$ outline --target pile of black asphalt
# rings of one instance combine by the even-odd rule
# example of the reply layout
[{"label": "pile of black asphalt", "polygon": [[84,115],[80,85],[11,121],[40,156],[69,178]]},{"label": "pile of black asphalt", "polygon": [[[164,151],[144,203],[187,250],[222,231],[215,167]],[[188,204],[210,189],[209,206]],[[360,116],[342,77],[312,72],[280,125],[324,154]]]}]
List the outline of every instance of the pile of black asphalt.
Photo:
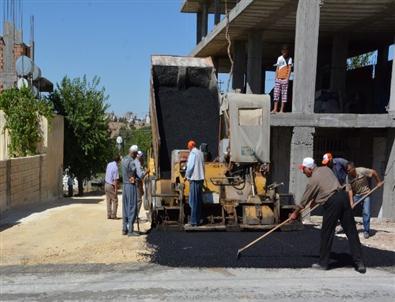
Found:
[{"label": "pile of black asphalt", "polygon": [[205,143],[208,145],[208,151],[213,159],[217,156],[219,129],[219,102],[217,89],[210,84],[213,74],[212,68],[187,68],[185,72],[184,76],[180,76],[180,68],[173,66],[156,66],[153,73],[156,116],[154,123],[157,123],[160,137],[160,149],[159,156],[161,178],[170,178],[171,168],[171,151],[179,149],[186,149],[188,140],[195,140],[198,144]]},{"label": "pile of black asphalt", "polygon": [[[237,260],[237,250],[260,236],[263,232],[177,232],[152,230],[147,238],[148,243],[155,251],[151,257],[151,262],[172,267],[227,267],[282,268],[307,268],[319,260],[320,230],[308,225],[302,231],[275,232],[242,253],[241,257]],[[395,252],[382,250],[363,246],[363,253],[366,265],[370,267],[382,267],[392,270],[395,265]],[[351,267],[353,263],[350,253],[347,238],[335,237],[332,250],[330,268]]]}]

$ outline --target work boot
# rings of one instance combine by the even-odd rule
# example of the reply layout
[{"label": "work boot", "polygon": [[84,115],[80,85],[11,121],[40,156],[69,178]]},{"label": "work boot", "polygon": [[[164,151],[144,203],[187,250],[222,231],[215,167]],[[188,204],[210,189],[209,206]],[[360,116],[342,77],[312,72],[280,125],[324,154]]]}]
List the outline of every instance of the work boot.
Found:
[{"label": "work boot", "polygon": [[363,235],[365,239],[368,239],[370,236],[369,232],[364,232],[364,235]]},{"label": "work boot", "polygon": [[328,270],[328,266],[324,266],[318,263],[313,263],[311,267],[314,269],[321,270]]},{"label": "work boot", "polygon": [[362,274],[366,273],[366,268],[364,264],[365,263],[360,262],[358,263],[356,263],[355,266],[355,270]]},{"label": "work boot", "polygon": [[122,230],[122,235],[127,235],[128,233],[128,231],[126,230]]}]

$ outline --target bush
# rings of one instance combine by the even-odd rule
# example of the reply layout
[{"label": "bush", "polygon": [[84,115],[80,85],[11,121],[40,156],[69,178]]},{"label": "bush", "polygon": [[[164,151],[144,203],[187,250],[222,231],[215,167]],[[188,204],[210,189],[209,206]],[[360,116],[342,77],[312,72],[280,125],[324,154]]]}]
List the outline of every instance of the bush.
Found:
[{"label": "bush", "polygon": [[11,157],[20,157],[37,154],[37,145],[42,139],[42,135],[40,125],[40,115],[46,117],[49,122],[52,117],[53,111],[52,105],[44,100],[35,98],[29,88],[24,88],[20,90],[14,88],[3,91],[0,95],[0,109],[4,111],[6,118],[5,128],[9,131],[11,141],[8,147],[9,153]]}]

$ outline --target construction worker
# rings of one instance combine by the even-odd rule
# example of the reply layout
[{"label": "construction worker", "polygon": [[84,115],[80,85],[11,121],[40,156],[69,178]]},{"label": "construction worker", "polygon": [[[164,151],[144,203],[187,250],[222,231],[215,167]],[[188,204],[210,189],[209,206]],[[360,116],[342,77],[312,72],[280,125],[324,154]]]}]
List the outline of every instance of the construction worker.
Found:
[{"label": "construction worker", "polygon": [[322,165],[324,165],[330,168],[334,173],[338,180],[341,185],[344,185],[346,180],[347,172],[347,166],[348,160],[347,160],[343,158],[333,158],[332,154],[330,153],[325,153],[322,160]]},{"label": "construction worker", "polygon": [[[354,202],[355,202],[370,192],[369,182],[368,178],[374,178],[377,185],[380,186],[382,185],[380,178],[375,170],[362,167],[357,167],[357,169],[352,161],[347,164],[347,172],[348,174],[346,178],[347,190],[349,194],[349,199],[351,207],[354,208]],[[363,209],[362,214],[363,220],[364,234],[364,238],[367,239],[370,237],[370,198],[368,195],[363,201]]]},{"label": "construction worker", "polygon": [[349,241],[350,248],[356,270],[361,273],[366,273],[366,268],[362,259],[362,250],[355,224],[353,213],[348,199],[348,195],[345,191],[341,189],[339,182],[332,171],[327,167],[317,167],[314,161],[314,159],[307,157],[299,167],[304,174],[308,177],[308,183],[302,198],[297,205],[297,207],[289,218],[296,220],[299,216],[300,212],[311,200],[313,204],[321,204],[324,210],[321,231],[320,256],[319,262],[312,265],[313,268],[325,270],[329,269],[329,259],[334,236],[335,229],[338,219],[340,221]]},{"label": "construction worker", "polygon": [[190,140],[187,145],[187,146],[190,151],[188,158],[186,171],[185,178],[190,182],[189,191],[189,205],[191,209],[191,217],[190,222],[191,226],[197,226],[200,222],[201,211],[202,197],[202,192],[204,177],[204,155],[200,150],[196,148],[196,141]]},{"label": "construction worker", "polygon": [[142,178],[142,173],[140,163],[137,159],[138,146],[134,145],[129,148],[129,154],[123,158],[122,163],[123,189],[122,199],[123,203],[123,221],[122,234],[130,236],[138,236],[140,233],[134,232],[133,227],[137,214],[137,201],[138,197],[137,192],[137,178]]}]

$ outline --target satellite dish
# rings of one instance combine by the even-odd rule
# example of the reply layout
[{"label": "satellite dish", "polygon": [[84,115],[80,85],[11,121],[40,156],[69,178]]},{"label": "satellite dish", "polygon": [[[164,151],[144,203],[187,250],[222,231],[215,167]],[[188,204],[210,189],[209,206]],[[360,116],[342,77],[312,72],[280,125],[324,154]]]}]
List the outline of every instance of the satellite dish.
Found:
[{"label": "satellite dish", "polygon": [[17,87],[19,90],[25,87],[25,88],[29,87],[29,83],[28,80],[25,79],[25,78],[22,78],[18,79],[17,83]]},{"label": "satellite dish", "polygon": [[41,76],[41,70],[35,63],[34,65],[32,75],[32,77],[33,81],[34,81],[40,78]]},{"label": "satellite dish", "polygon": [[117,144],[122,144],[123,140],[121,136],[118,136],[116,139]]},{"label": "satellite dish", "polygon": [[16,72],[18,76],[27,76],[31,74],[32,74],[34,68],[34,64],[32,60],[29,57],[25,56],[20,56],[16,61]]}]

